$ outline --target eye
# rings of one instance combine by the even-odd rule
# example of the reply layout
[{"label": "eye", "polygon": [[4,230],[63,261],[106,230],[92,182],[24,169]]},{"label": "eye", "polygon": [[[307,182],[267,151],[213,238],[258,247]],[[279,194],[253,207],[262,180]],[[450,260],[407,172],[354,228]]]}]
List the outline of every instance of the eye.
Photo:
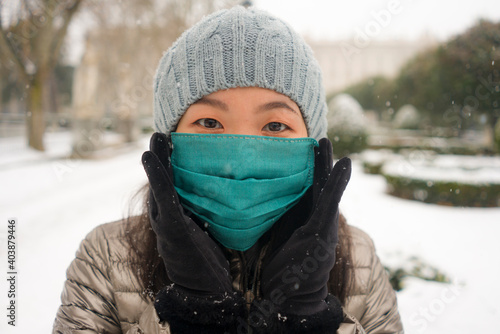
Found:
[{"label": "eye", "polygon": [[264,131],[275,132],[280,132],[290,128],[288,126],[282,123],[278,122],[271,122],[267,124],[266,124],[263,129]]},{"label": "eye", "polygon": [[217,129],[222,128],[222,127],[221,123],[214,119],[208,118],[203,118],[198,120],[194,123],[196,123],[206,128],[211,129]]}]

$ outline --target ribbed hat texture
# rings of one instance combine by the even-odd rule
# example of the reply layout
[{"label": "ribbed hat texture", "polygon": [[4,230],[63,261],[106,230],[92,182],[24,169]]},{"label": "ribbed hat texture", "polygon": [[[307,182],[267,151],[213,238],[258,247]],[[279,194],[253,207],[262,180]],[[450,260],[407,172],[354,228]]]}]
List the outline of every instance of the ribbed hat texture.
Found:
[{"label": "ribbed hat texture", "polygon": [[258,87],[270,89],[290,97],[300,108],[310,137],[318,139],[326,137],[327,122],[326,117],[327,108],[319,65],[315,59],[311,50],[304,40],[285,23],[263,11],[236,6],[230,9],[220,11],[206,17],[184,33],[163,56],[159,64],[154,81],[154,123],[155,131],[166,133],[174,131],[178,122],[189,106],[204,96],[220,90],[237,87]]}]

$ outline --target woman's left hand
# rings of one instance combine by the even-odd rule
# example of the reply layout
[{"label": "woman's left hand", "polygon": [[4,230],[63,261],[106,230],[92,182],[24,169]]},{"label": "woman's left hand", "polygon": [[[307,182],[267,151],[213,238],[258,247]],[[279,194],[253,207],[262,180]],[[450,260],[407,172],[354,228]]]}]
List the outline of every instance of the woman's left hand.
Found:
[{"label": "woman's left hand", "polygon": [[278,325],[273,325],[286,332],[290,331],[322,333],[335,331],[343,320],[343,312],[339,301],[334,295],[329,295],[327,285],[331,271],[335,263],[336,248],[338,241],[338,222],[339,214],[338,205],[349,180],[351,172],[351,161],[347,158],[340,159],[331,171],[331,143],[326,139],[322,139],[316,156],[314,184],[303,203],[299,203],[299,208],[311,207],[306,220],[299,223],[292,209],[289,214],[284,216],[279,223],[283,225],[293,226],[295,228],[290,237],[275,249],[269,260],[264,263],[261,286],[264,298],[271,302],[276,313],[281,315],[278,320]]}]

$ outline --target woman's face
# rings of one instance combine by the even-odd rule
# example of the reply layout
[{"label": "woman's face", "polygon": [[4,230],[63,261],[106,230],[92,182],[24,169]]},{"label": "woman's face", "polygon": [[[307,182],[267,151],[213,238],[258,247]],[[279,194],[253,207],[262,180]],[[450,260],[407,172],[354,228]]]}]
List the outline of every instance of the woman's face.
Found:
[{"label": "woman's face", "polygon": [[205,96],[191,105],[179,121],[176,132],[185,133],[216,134],[231,134],[269,136],[291,138],[307,137],[307,129],[299,108],[295,102],[288,97],[275,91],[256,87],[241,87],[218,91]]}]

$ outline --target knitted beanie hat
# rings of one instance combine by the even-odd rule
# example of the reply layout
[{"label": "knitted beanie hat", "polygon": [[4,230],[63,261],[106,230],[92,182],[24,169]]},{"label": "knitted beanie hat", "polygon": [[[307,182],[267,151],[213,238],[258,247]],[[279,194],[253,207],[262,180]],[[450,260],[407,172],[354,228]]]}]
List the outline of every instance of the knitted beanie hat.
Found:
[{"label": "knitted beanie hat", "polygon": [[327,122],[326,117],[327,108],[320,68],[310,48],[304,41],[289,25],[265,12],[252,8],[247,9],[239,5],[230,9],[219,11],[206,17],[184,33],[163,56],[159,64],[154,81],[154,131],[168,133],[174,131],[180,119],[190,105],[204,96],[217,91],[237,87],[259,87],[273,90],[289,97],[297,104],[301,111],[310,137],[318,139],[326,137]]}]

